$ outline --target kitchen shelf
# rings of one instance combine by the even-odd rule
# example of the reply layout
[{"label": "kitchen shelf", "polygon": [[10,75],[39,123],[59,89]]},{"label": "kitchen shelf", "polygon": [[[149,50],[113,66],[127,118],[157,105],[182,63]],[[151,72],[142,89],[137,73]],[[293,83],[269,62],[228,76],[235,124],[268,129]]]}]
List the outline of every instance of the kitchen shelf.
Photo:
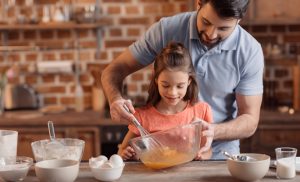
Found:
[{"label": "kitchen shelf", "polygon": [[98,28],[107,25],[109,25],[111,21],[110,19],[105,18],[103,19],[97,20],[97,22],[91,23],[86,23],[66,22],[53,22],[49,23],[29,24],[4,24],[0,25],[0,30],[38,30],[57,29],[89,29]]}]

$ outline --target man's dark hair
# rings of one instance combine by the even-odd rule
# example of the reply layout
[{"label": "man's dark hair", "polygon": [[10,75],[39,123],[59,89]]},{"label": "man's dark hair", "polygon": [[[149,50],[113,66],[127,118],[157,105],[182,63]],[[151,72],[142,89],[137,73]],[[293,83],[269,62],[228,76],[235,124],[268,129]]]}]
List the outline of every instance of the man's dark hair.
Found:
[{"label": "man's dark hair", "polygon": [[215,10],[219,17],[228,18],[232,17],[240,19],[244,17],[245,14],[249,4],[249,0],[198,0],[199,6],[202,7],[209,2],[211,5]]}]

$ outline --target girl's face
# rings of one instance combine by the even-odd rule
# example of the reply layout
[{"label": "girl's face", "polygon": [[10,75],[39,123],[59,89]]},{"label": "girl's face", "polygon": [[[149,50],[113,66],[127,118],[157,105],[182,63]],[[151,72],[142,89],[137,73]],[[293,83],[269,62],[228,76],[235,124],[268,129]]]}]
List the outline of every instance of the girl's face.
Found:
[{"label": "girl's face", "polygon": [[190,81],[188,73],[180,71],[175,71],[165,70],[160,73],[160,74],[157,79],[156,82],[158,86],[159,93],[162,99],[161,101],[162,101],[166,104],[175,106],[176,105],[181,101],[186,94],[187,90],[188,85],[189,87]]}]

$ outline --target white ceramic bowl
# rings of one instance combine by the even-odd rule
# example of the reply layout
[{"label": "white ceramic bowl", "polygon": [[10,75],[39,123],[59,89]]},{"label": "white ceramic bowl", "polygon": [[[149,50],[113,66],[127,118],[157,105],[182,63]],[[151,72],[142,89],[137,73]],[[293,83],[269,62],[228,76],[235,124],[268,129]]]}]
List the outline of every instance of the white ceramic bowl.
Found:
[{"label": "white ceramic bowl", "polygon": [[107,168],[101,168],[103,167],[97,168],[91,168],[92,173],[95,178],[101,181],[113,181],[119,179],[121,177],[125,164],[125,162],[123,165],[119,167]]},{"label": "white ceramic bowl", "polygon": [[52,147],[51,144],[50,140],[46,139],[32,142],[31,145],[35,160],[38,162],[38,161],[54,159],[67,159],[80,161],[84,151],[85,142],[83,140],[72,138],[57,138],[56,144],[60,144],[61,147]]},{"label": "white ceramic bowl", "polygon": [[38,177],[40,181],[45,182],[71,182],[75,181],[78,175],[79,171],[79,163],[77,160],[61,159],[55,159],[51,160],[46,160],[38,162],[35,164],[35,168],[36,176]]},{"label": "white ceramic bowl", "polygon": [[245,181],[255,181],[264,177],[267,173],[269,169],[270,163],[270,156],[263,154],[248,153],[240,154],[241,155],[246,155],[255,159],[257,160],[255,161],[241,161],[229,159],[228,158],[227,163],[228,169],[232,176],[238,179]]},{"label": "white ceramic bowl", "polygon": [[16,157],[8,157],[0,159],[0,175],[4,180],[9,181],[22,181],[27,176],[29,169],[33,163],[33,159],[29,157],[22,156],[18,156]]}]

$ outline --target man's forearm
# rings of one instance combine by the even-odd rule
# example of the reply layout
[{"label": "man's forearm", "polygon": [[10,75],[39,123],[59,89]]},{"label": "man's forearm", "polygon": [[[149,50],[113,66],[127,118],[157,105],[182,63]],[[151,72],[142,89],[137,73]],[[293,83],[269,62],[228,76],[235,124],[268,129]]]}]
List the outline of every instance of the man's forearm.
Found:
[{"label": "man's forearm", "polygon": [[214,140],[232,140],[245,138],[249,137],[254,134],[256,130],[258,121],[257,119],[248,114],[242,114],[235,119],[230,121],[218,124],[215,124],[214,136]]},{"label": "man's forearm", "polygon": [[122,97],[122,95],[121,93],[123,81],[125,76],[124,76],[116,69],[112,67],[108,66],[102,73],[101,79],[102,85],[105,95],[108,100],[109,104],[110,104],[115,100]]}]

